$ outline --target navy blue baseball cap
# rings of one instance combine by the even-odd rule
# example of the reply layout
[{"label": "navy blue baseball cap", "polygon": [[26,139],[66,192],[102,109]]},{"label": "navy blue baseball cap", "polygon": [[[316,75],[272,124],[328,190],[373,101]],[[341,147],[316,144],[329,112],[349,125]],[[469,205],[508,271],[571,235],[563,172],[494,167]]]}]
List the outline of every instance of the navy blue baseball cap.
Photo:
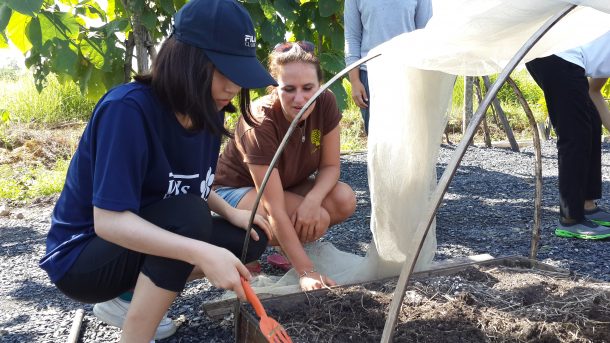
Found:
[{"label": "navy blue baseball cap", "polygon": [[191,0],[180,9],[174,16],[174,27],[173,36],[179,41],[202,49],[220,72],[236,84],[244,88],[261,88],[271,85],[278,85],[256,57],[256,35],[251,18],[245,8],[235,0]]}]

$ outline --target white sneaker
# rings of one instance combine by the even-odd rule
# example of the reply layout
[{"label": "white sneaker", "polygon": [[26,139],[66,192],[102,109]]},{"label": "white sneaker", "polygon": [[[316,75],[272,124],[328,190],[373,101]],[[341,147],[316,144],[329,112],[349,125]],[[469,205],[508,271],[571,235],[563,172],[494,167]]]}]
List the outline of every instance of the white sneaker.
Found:
[{"label": "white sneaker", "polygon": [[[117,327],[122,328],[130,303],[117,297],[111,300],[104,302],[95,304],[93,308],[93,313],[98,319],[107,324]],[[154,339],[164,339],[176,333],[177,327],[171,319],[164,315],[156,331]]]}]

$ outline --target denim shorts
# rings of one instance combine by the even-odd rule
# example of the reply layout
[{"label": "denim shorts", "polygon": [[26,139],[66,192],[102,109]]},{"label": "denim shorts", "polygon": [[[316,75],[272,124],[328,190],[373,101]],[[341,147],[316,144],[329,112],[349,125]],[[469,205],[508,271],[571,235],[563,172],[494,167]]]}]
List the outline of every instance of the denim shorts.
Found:
[{"label": "denim shorts", "polygon": [[222,186],[215,189],[215,192],[221,197],[230,205],[235,208],[236,208],[238,204],[241,200],[250,190],[255,188],[250,186],[234,188],[235,187],[226,187]]}]

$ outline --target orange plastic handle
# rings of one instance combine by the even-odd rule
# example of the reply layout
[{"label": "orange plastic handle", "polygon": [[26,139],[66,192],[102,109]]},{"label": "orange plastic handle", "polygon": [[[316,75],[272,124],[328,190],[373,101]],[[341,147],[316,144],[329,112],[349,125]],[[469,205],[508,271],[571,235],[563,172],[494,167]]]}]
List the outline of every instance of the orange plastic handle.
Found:
[{"label": "orange plastic handle", "polygon": [[241,283],[246,295],[247,299],[253,307],[257,315],[261,318],[267,317],[266,311],[265,311],[263,306],[258,297],[251,287],[248,281],[244,277],[240,277]]}]

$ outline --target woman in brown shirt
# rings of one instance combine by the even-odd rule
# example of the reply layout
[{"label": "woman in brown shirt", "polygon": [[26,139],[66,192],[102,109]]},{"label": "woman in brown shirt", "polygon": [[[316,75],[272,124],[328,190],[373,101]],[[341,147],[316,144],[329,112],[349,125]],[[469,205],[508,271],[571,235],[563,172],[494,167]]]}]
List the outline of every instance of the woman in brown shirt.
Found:
[{"label": "woman in brown shirt", "polygon": [[[310,290],[336,284],[333,280],[319,273],[305,252],[302,244],[317,240],[324,235],[330,226],[346,220],[354,211],[356,204],[355,194],[349,185],[339,181],[340,167],[340,123],[341,115],[332,92],[326,90],[304,114],[273,171],[265,188],[258,211],[269,219],[274,236],[270,240],[270,244],[281,247],[299,276],[301,290]],[[214,183],[216,192],[230,204],[240,209],[252,209],[258,189],[277,149],[293,119],[320,87],[323,77],[319,61],[309,41],[279,43],[269,57],[269,70],[280,85],[253,104],[252,111],[258,121],[255,127],[240,119],[235,130],[235,136],[228,143],[219,159]]]}]

